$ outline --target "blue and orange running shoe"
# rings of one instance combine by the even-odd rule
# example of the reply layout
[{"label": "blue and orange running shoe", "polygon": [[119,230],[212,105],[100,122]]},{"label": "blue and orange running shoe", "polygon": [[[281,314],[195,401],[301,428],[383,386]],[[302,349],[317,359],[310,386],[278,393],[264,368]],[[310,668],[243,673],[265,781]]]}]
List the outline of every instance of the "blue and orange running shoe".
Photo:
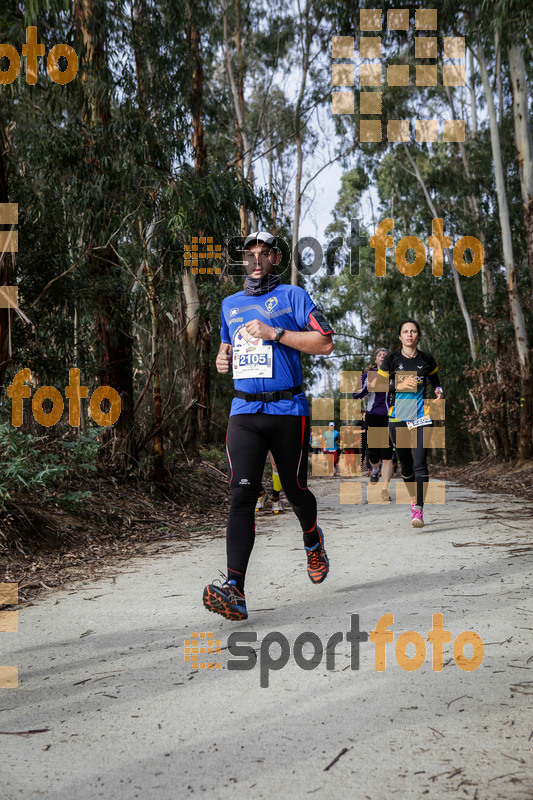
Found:
[{"label": "blue and orange running shoe", "polygon": [[247,619],[248,616],[244,594],[237,588],[235,580],[227,580],[219,586],[214,582],[206,586],[203,593],[203,604],[207,610],[220,614],[230,620],[237,621]]},{"label": "blue and orange running shoe", "polygon": [[321,528],[317,526],[317,530],[319,535],[319,542],[312,548],[305,547],[307,554],[307,571],[310,579],[313,583],[318,584],[324,581],[328,574],[329,570],[329,561],[324,546],[324,537]]}]

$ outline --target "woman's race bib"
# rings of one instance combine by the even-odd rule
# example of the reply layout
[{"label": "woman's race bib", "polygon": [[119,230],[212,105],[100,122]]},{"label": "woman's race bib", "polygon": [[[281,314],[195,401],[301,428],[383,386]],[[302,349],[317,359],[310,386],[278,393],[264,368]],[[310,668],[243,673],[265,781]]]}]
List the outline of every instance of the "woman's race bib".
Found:
[{"label": "woman's race bib", "polygon": [[418,427],[432,424],[431,416],[426,415],[425,416],[416,420],[412,421],[407,421],[407,428],[412,429]]}]

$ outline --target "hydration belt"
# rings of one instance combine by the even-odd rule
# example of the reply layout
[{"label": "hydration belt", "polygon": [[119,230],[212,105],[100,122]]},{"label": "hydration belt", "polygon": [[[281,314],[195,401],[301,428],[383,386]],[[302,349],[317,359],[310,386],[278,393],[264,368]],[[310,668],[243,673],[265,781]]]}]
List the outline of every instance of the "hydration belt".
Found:
[{"label": "hydration belt", "polygon": [[301,394],[303,390],[301,385],[284,391],[263,392],[252,394],[235,390],[235,396],[248,402],[263,402],[265,403],[276,402],[282,399],[287,399],[292,400],[294,396]]}]

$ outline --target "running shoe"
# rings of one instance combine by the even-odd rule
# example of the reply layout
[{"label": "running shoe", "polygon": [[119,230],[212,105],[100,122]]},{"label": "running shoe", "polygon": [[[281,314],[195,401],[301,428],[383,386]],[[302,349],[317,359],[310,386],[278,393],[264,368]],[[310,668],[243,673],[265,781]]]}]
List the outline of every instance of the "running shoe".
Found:
[{"label": "running shoe", "polygon": [[391,502],[391,496],[390,496],[388,487],[384,486],[381,491],[381,499],[386,502]]},{"label": "running shoe", "polygon": [[237,588],[235,580],[227,580],[219,586],[214,582],[206,586],[203,593],[203,603],[206,609],[215,613],[219,613],[228,619],[236,621],[247,619],[248,616],[244,594]]},{"label": "running shoe", "polygon": [[283,509],[280,498],[277,500],[272,500],[272,511],[274,514],[283,513]]},{"label": "running shoe", "polygon": [[411,526],[417,528],[421,528],[425,525],[423,517],[423,513],[422,509],[413,504],[411,506]]},{"label": "running shoe", "polygon": [[371,483],[375,483],[379,482],[379,472],[376,472],[372,471],[370,477],[370,481]]},{"label": "running shoe", "polygon": [[321,528],[317,526],[317,530],[319,535],[319,542],[312,548],[305,547],[307,554],[307,571],[310,579],[313,583],[318,584],[324,581],[329,571],[329,561],[324,546],[324,537]]},{"label": "running shoe", "polygon": [[263,510],[264,510],[265,505],[266,501],[266,494],[264,490],[261,490],[261,491],[257,500],[255,508],[255,512],[259,512]]}]

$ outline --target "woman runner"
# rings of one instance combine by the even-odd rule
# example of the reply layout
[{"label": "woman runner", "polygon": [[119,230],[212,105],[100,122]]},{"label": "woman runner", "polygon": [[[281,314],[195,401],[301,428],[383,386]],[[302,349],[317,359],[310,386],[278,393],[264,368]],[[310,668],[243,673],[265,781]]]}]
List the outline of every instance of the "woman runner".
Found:
[{"label": "woman runner", "polygon": [[[424,414],[424,400],[428,379],[434,389],[437,400],[442,400],[443,392],[438,375],[438,367],[433,356],[418,349],[418,344],[421,334],[419,323],[413,320],[404,320],[399,327],[400,348],[385,357],[378,371],[380,375],[389,379],[389,433],[399,458],[402,476],[411,497],[411,526],[418,528],[424,527],[423,508],[428,483],[427,449],[424,445],[424,429],[433,424],[429,416]],[[405,446],[401,440],[407,436],[408,423],[417,423],[414,427],[414,446]]]},{"label": "woman runner", "polygon": [[[377,379],[376,371],[380,368],[387,354],[386,348],[380,347],[375,351],[373,363],[362,376],[362,387],[361,391],[353,393],[353,399],[367,397],[366,419],[367,433],[367,440],[373,436],[367,432],[372,428],[388,428],[388,414],[387,391],[372,391]],[[381,447],[368,446],[371,469],[370,482],[375,483],[379,482],[380,460],[382,463],[382,469],[383,487],[380,495],[384,501],[390,501],[389,490],[389,485],[392,474],[392,444],[389,439],[387,446]]]}]

